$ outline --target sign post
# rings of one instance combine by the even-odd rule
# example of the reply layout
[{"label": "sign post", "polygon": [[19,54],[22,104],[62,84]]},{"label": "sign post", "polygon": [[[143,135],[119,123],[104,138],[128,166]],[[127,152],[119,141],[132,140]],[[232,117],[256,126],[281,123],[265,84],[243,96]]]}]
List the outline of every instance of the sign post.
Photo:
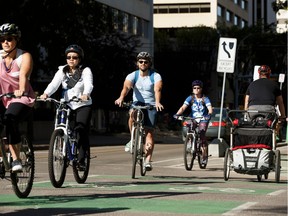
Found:
[{"label": "sign post", "polygon": [[220,115],[219,124],[218,135],[218,139],[220,139],[221,130],[221,126],[222,116],[225,91],[226,73],[234,73],[235,59],[237,43],[237,39],[235,38],[227,38],[221,37],[219,40],[218,54],[217,67],[217,72],[222,72],[224,73],[223,80],[222,94],[221,98]]},{"label": "sign post", "polygon": [[221,127],[223,108],[224,99],[225,91],[226,73],[234,73],[235,58],[237,43],[237,39],[233,38],[227,38],[221,37],[219,40],[218,54],[217,65],[217,72],[223,72],[224,74],[223,79],[223,83],[221,101],[220,112],[219,123],[218,134],[218,138],[213,140],[210,144],[218,144],[218,151],[219,157],[223,157],[225,156],[225,152],[228,147],[227,143],[221,137],[220,139],[221,131]]}]

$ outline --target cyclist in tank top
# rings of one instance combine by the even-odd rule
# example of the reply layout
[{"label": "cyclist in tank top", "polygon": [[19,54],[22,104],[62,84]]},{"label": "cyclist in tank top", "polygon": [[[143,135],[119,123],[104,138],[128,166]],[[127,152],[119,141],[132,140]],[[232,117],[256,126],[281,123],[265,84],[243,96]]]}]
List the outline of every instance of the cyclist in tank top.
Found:
[{"label": "cyclist in tank top", "polygon": [[19,150],[18,146],[21,141],[21,135],[19,129],[19,123],[27,118],[32,111],[32,108],[35,102],[35,95],[30,83],[29,78],[32,72],[33,62],[31,54],[18,48],[18,46],[21,35],[19,28],[15,24],[7,23],[0,26],[0,40],[2,48],[1,52],[0,83],[0,88],[1,94],[13,92],[15,97],[11,98],[3,97],[2,100],[3,104],[6,109],[4,115],[4,123],[6,126],[6,133],[7,139],[13,160],[12,165],[12,172],[17,172],[22,171],[22,166],[19,160]]}]

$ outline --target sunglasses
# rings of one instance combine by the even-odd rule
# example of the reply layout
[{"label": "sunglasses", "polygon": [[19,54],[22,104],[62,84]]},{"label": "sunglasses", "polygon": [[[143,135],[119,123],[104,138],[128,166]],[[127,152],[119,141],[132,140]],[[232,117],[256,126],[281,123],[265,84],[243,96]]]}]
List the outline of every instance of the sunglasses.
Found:
[{"label": "sunglasses", "polygon": [[142,60],[138,61],[140,64],[144,64],[142,63],[147,64],[150,62],[146,61],[140,61]]},{"label": "sunglasses", "polygon": [[13,41],[15,39],[12,37],[3,37],[1,38],[0,39],[1,44],[2,43],[6,41],[9,42]]},{"label": "sunglasses", "polygon": [[193,89],[202,89],[199,87],[193,87]]},{"label": "sunglasses", "polygon": [[77,56],[67,56],[66,59],[68,60],[73,59],[71,60],[76,60],[80,58]]}]

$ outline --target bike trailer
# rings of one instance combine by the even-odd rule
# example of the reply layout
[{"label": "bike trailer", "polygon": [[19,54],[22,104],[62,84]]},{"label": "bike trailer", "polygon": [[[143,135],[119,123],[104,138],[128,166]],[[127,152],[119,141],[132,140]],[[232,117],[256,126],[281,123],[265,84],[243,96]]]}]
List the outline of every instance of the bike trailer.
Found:
[{"label": "bike trailer", "polygon": [[273,130],[269,129],[259,128],[236,128],[233,132],[232,137],[233,135],[233,144],[232,148],[233,162],[234,171],[238,173],[248,174],[253,175],[261,175],[269,173],[273,164]]}]

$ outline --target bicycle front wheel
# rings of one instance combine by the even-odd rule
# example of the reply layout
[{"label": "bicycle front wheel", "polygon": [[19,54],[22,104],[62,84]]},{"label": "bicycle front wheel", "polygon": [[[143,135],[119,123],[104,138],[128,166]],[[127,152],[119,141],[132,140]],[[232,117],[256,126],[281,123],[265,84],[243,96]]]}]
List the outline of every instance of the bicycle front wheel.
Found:
[{"label": "bicycle front wheel", "polygon": [[192,169],[193,165],[195,157],[196,157],[196,153],[192,151],[192,145],[195,141],[195,137],[191,135],[187,135],[185,140],[184,143],[184,164],[187,171],[193,170]]},{"label": "bicycle front wheel", "polygon": [[132,131],[134,134],[134,139],[132,141],[132,146],[133,150],[132,157],[132,177],[134,180],[135,176],[137,162],[138,152],[139,144],[138,146],[140,139],[140,127],[138,124],[137,126],[133,127]]},{"label": "bicycle front wheel", "polygon": [[52,185],[56,188],[60,188],[63,184],[65,179],[67,166],[67,158],[66,153],[64,156],[63,152],[67,153],[66,152],[66,149],[63,150],[64,147],[65,149],[64,131],[60,129],[56,129],[58,130],[54,130],[51,136],[49,147],[48,160],[48,167],[49,177]]},{"label": "bicycle front wheel", "polygon": [[[80,183],[85,183],[85,182],[87,179],[89,173],[90,163],[90,146],[85,153],[85,158],[84,162],[85,164],[85,168],[83,170],[78,167],[77,166],[78,161],[77,158],[73,161],[73,174],[75,179],[77,183],[82,184]],[[78,150],[76,147],[77,151],[76,157],[78,157]]]},{"label": "bicycle front wheel", "polygon": [[32,143],[28,140],[26,136],[22,135],[21,139],[20,154],[20,159],[22,164],[23,170],[22,172],[16,173],[11,173],[11,178],[13,189],[16,195],[20,198],[26,198],[30,193],[32,189],[34,179],[35,169],[35,162],[34,149]]}]

